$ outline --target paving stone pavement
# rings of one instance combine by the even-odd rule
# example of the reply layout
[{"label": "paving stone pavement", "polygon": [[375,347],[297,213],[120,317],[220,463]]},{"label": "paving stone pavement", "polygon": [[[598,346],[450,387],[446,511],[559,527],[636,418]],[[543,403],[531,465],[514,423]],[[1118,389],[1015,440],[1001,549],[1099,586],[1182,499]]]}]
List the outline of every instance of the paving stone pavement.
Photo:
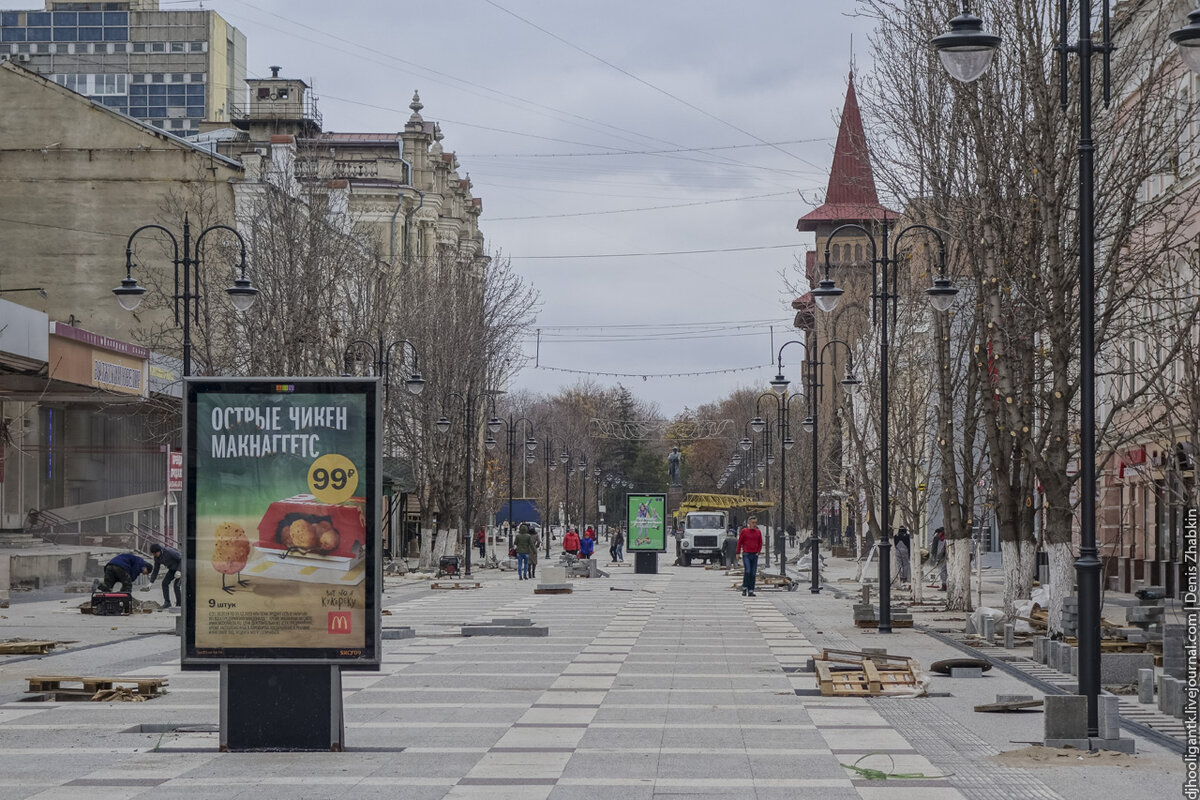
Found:
[{"label": "paving stone pavement", "polygon": [[[217,674],[179,671],[178,639],[162,631],[173,617],[122,618],[132,635],[99,647],[41,659],[0,662],[0,800],[79,800],[118,795],[127,798],[289,798],[471,798],[541,800],[716,797],[932,800],[1103,797],[1103,792],[1061,793],[1030,772],[993,761],[999,747],[947,712],[944,699],[822,698],[806,661],[822,647],[860,646],[845,602],[825,593],[763,591],[751,599],[731,590],[737,580],[716,570],[668,568],[653,576],[615,567],[611,579],[578,580],[571,595],[533,595],[534,585],[494,571],[478,572],[479,590],[439,592],[414,583],[389,582],[385,626],[410,626],[416,637],[385,641],[383,670],[343,674],[347,753],[217,753]],[[25,702],[21,679],[29,674],[78,670],[169,677],[169,694],[145,703]],[[459,627],[503,618],[528,618],[550,629],[549,637],[461,637]],[[54,624],[53,603],[30,603],[20,615],[26,628]],[[845,765],[856,764],[913,778],[870,781]]]}]

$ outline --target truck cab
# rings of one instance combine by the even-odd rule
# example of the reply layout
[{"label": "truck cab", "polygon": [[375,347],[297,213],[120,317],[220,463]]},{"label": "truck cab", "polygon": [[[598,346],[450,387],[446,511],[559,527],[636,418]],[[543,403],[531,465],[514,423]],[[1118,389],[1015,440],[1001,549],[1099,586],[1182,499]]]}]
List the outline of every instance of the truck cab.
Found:
[{"label": "truck cab", "polygon": [[728,512],[718,510],[688,511],[684,518],[680,539],[680,566],[690,566],[693,559],[702,559],[707,563],[717,563],[727,567],[723,546],[728,535]]}]

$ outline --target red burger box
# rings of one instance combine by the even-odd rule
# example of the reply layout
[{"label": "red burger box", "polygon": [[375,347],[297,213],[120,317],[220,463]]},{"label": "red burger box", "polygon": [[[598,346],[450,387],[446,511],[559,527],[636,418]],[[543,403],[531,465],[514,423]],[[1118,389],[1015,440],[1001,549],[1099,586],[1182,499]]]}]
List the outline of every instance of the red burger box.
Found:
[{"label": "red burger box", "polygon": [[300,515],[312,522],[327,518],[339,535],[339,543],[336,549],[324,553],[309,552],[306,557],[326,557],[355,560],[364,553],[366,544],[365,517],[365,497],[353,497],[341,504],[331,505],[320,503],[311,494],[303,494],[271,503],[258,526],[259,538],[257,548],[282,555],[287,549],[280,540],[280,524],[290,515]]}]

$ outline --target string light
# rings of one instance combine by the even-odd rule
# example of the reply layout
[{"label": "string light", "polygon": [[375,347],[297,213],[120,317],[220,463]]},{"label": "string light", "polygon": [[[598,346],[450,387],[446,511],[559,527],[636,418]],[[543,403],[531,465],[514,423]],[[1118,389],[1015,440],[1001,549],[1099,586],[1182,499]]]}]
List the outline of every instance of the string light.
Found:
[{"label": "string light", "polygon": [[553,367],[539,364],[532,367],[534,369],[593,376],[639,378],[646,380],[656,378],[694,377],[722,374],[729,374],[756,370],[766,367],[771,367],[771,363],[757,365],[701,371],[662,373],[633,373],[611,372],[565,368]]}]

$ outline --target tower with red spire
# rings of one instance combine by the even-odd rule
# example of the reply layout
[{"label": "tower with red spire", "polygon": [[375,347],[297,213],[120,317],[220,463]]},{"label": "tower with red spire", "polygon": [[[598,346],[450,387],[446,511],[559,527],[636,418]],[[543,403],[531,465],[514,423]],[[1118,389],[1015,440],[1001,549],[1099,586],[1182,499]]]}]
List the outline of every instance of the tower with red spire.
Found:
[{"label": "tower with red spire", "polygon": [[[815,249],[807,253],[805,267],[810,286],[823,278],[826,250],[828,246],[837,284],[846,291],[834,313],[816,313],[811,291],[791,303],[796,311],[795,326],[805,332],[806,358],[817,359],[816,349],[835,339],[841,339],[853,347],[859,347],[870,324],[872,255],[870,240],[856,232],[842,232],[830,246],[829,235],[841,225],[855,223],[874,231],[879,222],[898,219],[898,212],[886,208],[879,202],[854,82],[854,74],[851,70],[824,202],[798,220],[797,230],[815,234]],[[821,460],[825,466],[840,465],[841,442],[840,425],[833,410],[842,403],[840,380],[845,374],[846,348],[836,345],[825,349],[820,379],[823,388],[819,411],[821,422]],[[840,485],[840,467],[835,466],[832,474],[825,472],[823,487]],[[813,390],[805,368],[805,391],[811,398]],[[836,524],[843,527],[848,519],[839,516]],[[823,503],[832,512],[833,503]],[[867,378],[859,371],[860,380]]]}]

